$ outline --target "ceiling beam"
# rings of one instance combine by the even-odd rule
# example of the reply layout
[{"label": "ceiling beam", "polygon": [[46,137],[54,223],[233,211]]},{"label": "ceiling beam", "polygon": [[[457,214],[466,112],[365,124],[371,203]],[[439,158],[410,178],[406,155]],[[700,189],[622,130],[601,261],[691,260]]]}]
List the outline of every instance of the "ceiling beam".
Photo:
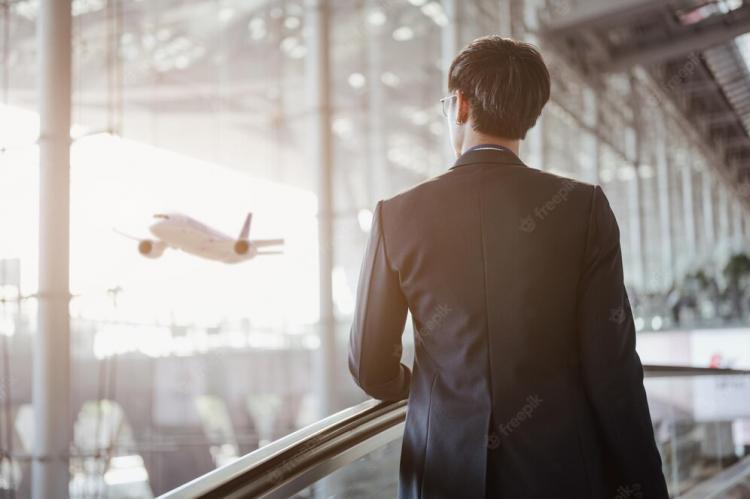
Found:
[{"label": "ceiling beam", "polygon": [[719,84],[714,80],[704,80],[700,81],[686,82],[675,89],[682,93],[689,94],[697,94],[714,93],[719,90]]},{"label": "ceiling beam", "polygon": [[736,137],[723,141],[723,145],[726,150],[739,149],[745,149],[750,148],[750,138],[746,137]]},{"label": "ceiling beam", "polygon": [[547,18],[548,20],[544,22],[544,30],[548,36],[562,36],[585,29],[604,29],[623,23],[624,19],[642,15],[668,5],[670,0],[586,0],[578,3],[574,7],[568,6],[559,8],[552,12],[544,10],[540,11],[542,19]]},{"label": "ceiling beam", "polygon": [[732,90],[724,88],[724,93],[727,97],[733,104],[738,105],[744,100],[745,101],[750,99],[750,89],[746,87],[744,88],[736,88]]},{"label": "ceiling beam", "polygon": [[739,117],[735,113],[728,112],[724,113],[718,113],[706,115],[699,118],[699,120],[706,126],[717,126],[722,125],[737,124],[739,121]]},{"label": "ceiling beam", "polygon": [[614,53],[609,61],[605,61],[599,65],[601,70],[608,72],[622,72],[636,65],[642,65],[647,66],[665,62],[697,51],[701,51],[728,42],[741,35],[750,31],[750,3],[714,20],[710,19],[685,28],[682,33],[676,33],[665,39],[651,42],[646,45],[636,45],[621,49]]}]

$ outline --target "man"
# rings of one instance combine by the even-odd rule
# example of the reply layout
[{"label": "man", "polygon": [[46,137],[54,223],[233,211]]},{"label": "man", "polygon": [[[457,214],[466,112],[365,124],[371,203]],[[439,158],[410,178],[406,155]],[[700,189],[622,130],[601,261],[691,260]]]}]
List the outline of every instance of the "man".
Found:
[{"label": "man", "polygon": [[[635,498],[660,499],[668,497],[645,394],[642,365],[635,349],[635,329],[623,279],[618,225],[601,188],[528,168],[518,157],[519,143],[536,121],[549,97],[550,77],[540,54],[531,45],[495,36],[476,39],[455,58],[449,72],[449,97],[442,99],[457,160],[447,172],[377,205],[359,282],[355,315],[350,337],[349,368],[358,385],[372,397],[384,400],[410,399],[400,463],[399,498]],[[415,360],[412,371],[400,362],[401,339],[407,311],[411,311],[414,326]]]}]

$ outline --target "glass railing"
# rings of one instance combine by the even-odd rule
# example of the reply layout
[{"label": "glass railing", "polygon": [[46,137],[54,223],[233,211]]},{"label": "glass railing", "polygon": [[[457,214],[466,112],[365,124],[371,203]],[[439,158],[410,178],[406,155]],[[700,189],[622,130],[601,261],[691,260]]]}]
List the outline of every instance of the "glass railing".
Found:
[{"label": "glass railing", "polygon": [[714,489],[732,485],[719,478],[725,470],[737,469],[750,453],[750,428],[747,423],[750,416],[750,374],[746,371],[707,369],[689,369],[672,368],[652,371],[645,381],[656,438],[662,458],[664,474],[672,497],[691,497],[696,498],[719,497],[750,497],[750,494],[742,495],[703,494],[698,486],[712,481]]},{"label": "glass railing", "polygon": [[[397,496],[399,459],[407,405],[406,401],[384,402],[370,400],[340,412],[295,432],[165,494],[162,498],[232,497],[301,498],[380,498]],[[644,367],[646,378],[645,382],[655,432],[671,497],[696,499],[711,497],[750,497],[736,494],[736,490],[750,490],[750,421],[750,371],[650,365]]]}]

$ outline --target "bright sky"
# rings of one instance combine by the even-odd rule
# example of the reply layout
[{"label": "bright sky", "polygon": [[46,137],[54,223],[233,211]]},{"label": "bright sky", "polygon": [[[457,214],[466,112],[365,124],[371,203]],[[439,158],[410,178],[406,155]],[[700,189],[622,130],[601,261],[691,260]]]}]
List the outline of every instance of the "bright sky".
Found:
[{"label": "bright sky", "polygon": [[[76,140],[71,150],[71,292],[82,295],[71,302],[72,315],[105,320],[121,317],[133,322],[188,323],[212,326],[220,321],[247,318],[256,326],[291,326],[316,322],[318,314],[316,197],[308,191],[249,177],[237,171],[183,156],[148,145],[101,134]],[[21,258],[22,293],[35,293],[37,284],[38,190],[37,148],[38,120],[35,113],[0,106],[0,132],[9,149],[0,158],[0,258]],[[285,255],[263,257],[235,265],[222,264],[168,249],[161,258],[150,260],[139,255],[136,242],[115,233],[113,227],[136,236],[147,236],[154,212],[180,211],[230,235],[238,234],[247,212],[254,211],[251,238],[285,237]],[[118,286],[122,288],[116,316],[106,290]]]}]

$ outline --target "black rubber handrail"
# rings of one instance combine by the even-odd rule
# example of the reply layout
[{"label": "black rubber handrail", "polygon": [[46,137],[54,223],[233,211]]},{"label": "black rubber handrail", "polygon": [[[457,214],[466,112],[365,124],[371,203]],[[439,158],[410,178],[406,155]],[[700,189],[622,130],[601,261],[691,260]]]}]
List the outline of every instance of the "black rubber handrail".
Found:
[{"label": "black rubber handrail", "polygon": [[404,422],[406,415],[407,400],[392,402],[371,399],[325,418],[254,451],[233,462],[195,479],[161,496],[160,499],[224,497],[259,497],[266,496],[291,477],[323,460],[352,447]]},{"label": "black rubber handrail", "polygon": [[407,401],[403,400],[396,402],[380,402],[373,407],[333,425],[292,446],[281,454],[249,470],[245,474],[230,481],[210,493],[198,497],[258,497],[268,493],[279,485],[297,474],[299,470],[308,468],[349,448],[405,420]]},{"label": "black rubber handrail", "polygon": [[[247,464],[233,463],[213,471],[161,497],[165,499],[188,498],[239,497],[270,497],[280,486],[314,466],[374,437],[386,430],[404,422],[406,417],[407,401],[389,402],[369,400],[311,425],[312,431],[299,430],[300,436],[286,443],[282,442],[295,434],[283,438],[243,457]],[[722,376],[750,375],[750,371],[733,369],[644,364],[644,374],[646,378],[667,377]],[[245,466],[238,470],[238,465]]]},{"label": "black rubber handrail", "polygon": [[742,375],[746,375],[750,374],[750,370],[742,370],[727,368],[714,368],[696,367],[672,365],[658,365],[651,364],[643,366],[646,377],[681,377],[704,376],[715,376],[719,375],[723,376]]}]

